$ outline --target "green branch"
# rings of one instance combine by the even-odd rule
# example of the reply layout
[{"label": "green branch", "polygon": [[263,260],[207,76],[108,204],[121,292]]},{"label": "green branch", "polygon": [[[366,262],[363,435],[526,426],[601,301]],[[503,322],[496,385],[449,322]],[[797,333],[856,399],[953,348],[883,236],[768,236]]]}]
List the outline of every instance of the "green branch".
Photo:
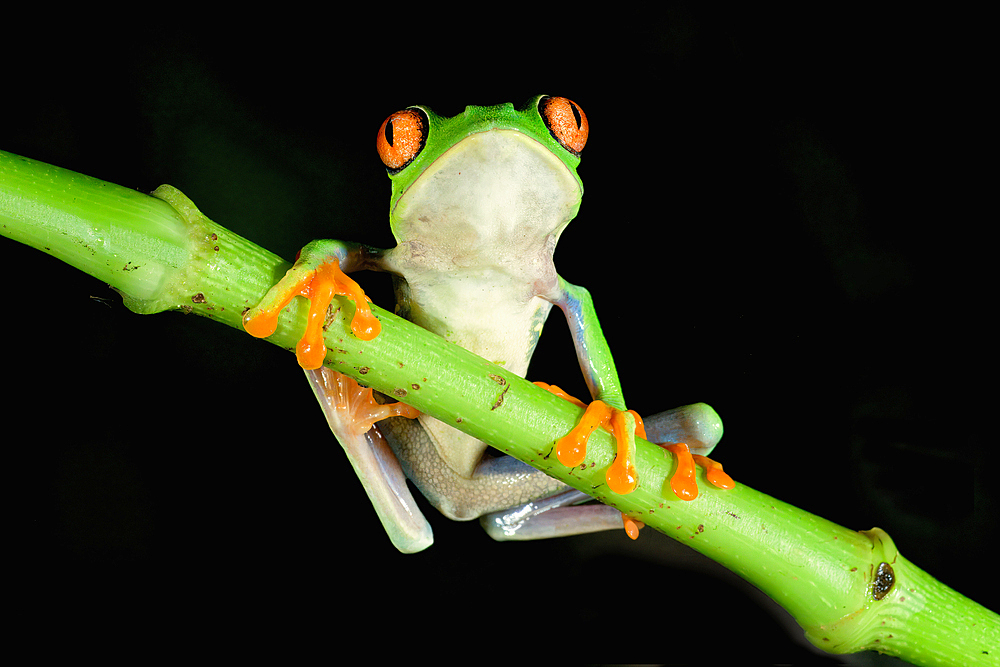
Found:
[{"label": "green branch", "polygon": [[[353,303],[338,298],[326,333],[327,365],[493,445],[703,553],[754,584],[791,613],[812,643],[833,654],[873,649],[919,664],[995,664],[1000,646],[1000,617],[936,581],[902,557],[880,528],[857,533],[758,492],[741,483],[728,492],[713,487],[699,468],[700,498],[689,503],[677,499],[668,485],[676,461],[660,447],[640,441],[636,457],[640,488],[625,497],[608,491],[603,476],[616,451],[611,436],[599,430],[591,437],[586,464],[568,470],[552,456],[554,441],[572,429],[583,411],[565,401],[435,335],[374,306],[383,328],[380,337],[365,343],[349,333]],[[204,217],[187,198],[171,186],[162,186],[151,196],[0,151],[0,219],[2,234],[55,256],[115,287],[131,310],[144,314],[179,309],[205,316],[242,330],[241,318],[291,264]],[[307,302],[297,300],[284,311],[270,342],[292,351],[304,326]]]}]

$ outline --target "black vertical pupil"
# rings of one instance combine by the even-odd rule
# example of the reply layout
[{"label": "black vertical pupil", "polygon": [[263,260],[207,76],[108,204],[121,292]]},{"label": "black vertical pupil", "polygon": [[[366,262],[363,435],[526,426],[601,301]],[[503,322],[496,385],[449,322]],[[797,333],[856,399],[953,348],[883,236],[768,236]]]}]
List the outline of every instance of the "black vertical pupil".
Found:
[{"label": "black vertical pupil", "polygon": [[393,133],[392,120],[386,123],[384,132],[385,138],[389,146],[393,146]]},{"label": "black vertical pupil", "polygon": [[571,108],[574,116],[578,130],[582,125],[582,121],[578,107],[574,104],[570,103]]}]

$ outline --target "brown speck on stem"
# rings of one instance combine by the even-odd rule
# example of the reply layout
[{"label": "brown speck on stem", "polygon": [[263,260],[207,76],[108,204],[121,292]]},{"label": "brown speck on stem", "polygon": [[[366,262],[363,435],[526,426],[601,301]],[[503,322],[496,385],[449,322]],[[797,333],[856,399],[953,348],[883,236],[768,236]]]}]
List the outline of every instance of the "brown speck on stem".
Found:
[{"label": "brown speck on stem", "polygon": [[[500,407],[503,403],[505,395],[509,389],[509,386],[504,386],[504,388],[493,405],[492,405],[490,409],[495,410]],[[501,384],[506,384],[505,380]]]}]

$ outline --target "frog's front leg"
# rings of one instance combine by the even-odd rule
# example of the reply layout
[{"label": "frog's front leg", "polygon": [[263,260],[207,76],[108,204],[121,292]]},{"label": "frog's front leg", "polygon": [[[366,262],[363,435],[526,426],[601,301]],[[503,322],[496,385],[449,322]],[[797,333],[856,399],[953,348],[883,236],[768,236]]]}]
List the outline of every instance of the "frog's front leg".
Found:
[{"label": "frog's front leg", "polygon": [[626,494],[633,490],[638,482],[633,464],[635,452],[635,433],[641,426],[641,420],[636,413],[626,410],[620,383],[609,346],[603,336],[589,292],[583,288],[572,284],[559,277],[552,293],[544,296],[564,313],[572,335],[579,363],[593,401],[588,405],[564,394],[560,390],[539,384],[585,408],[585,413],[579,425],[557,443],[556,456],[563,464],[571,467],[582,462],[586,451],[586,443],[590,433],[599,426],[604,426],[614,434],[618,445],[616,457],[606,474],[608,485],[615,493]]},{"label": "frog's front leg", "polygon": [[247,332],[256,337],[267,337],[275,332],[279,313],[298,295],[310,300],[306,329],[296,348],[296,356],[300,366],[308,370],[321,367],[326,355],[326,348],[323,339],[323,330],[329,306],[335,295],[345,295],[354,301],[356,310],[351,325],[353,334],[363,340],[372,340],[380,333],[381,325],[368,306],[368,300],[360,286],[345,273],[363,269],[379,269],[383,251],[359,244],[330,240],[318,240],[307,244],[300,252],[293,266],[280,281],[271,288],[258,305],[244,313],[243,323]]},{"label": "frog's front leg", "polygon": [[[567,318],[581,368],[594,401],[589,406],[569,396],[563,396],[587,409],[579,425],[557,443],[556,454],[566,466],[576,465],[585,456],[587,436],[595,427],[604,426],[613,432],[618,443],[617,457],[607,471],[607,482],[612,491],[623,494],[631,492],[639,482],[635,477],[631,462],[635,452],[634,437],[647,438],[642,419],[631,410],[626,417],[620,384],[608,344],[602,334],[590,295],[586,289],[570,284],[560,277],[553,293],[546,297],[561,309]],[[717,463],[704,457],[721,438],[721,421],[712,409],[702,403],[653,416],[649,425],[653,432],[648,439],[664,446],[677,457],[678,465],[671,482],[672,490],[682,499],[691,500],[698,496],[694,475],[694,463],[698,463],[709,469],[709,480],[718,487],[731,488],[732,482]],[[705,432],[700,431],[686,419],[700,417],[704,420]],[[690,439],[697,454],[692,454],[688,441]],[[629,417],[634,417],[636,425],[633,431]]]}]

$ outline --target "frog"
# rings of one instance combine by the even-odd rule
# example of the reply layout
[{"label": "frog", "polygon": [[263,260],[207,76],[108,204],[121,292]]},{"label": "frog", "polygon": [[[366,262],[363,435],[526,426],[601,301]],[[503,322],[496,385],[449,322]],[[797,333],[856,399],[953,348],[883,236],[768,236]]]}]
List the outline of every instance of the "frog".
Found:
[{"label": "frog", "polygon": [[389,221],[397,245],[388,250],[341,240],[316,240],[303,247],[292,267],[244,317],[244,329],[261,338],[274,333],[278,315],[296,296],[310,299],[309,316],[295,354],[334,434],[345,451],[393,545],[404,554],[420,551],[433,544],[433,531],[406,485],[407,478],[445,517],[460,521],[477,519],[496,540],[530,540],[626,527],[632,537],[640,526],[610,506],[586,502],[590,497],[511,457],[490,451],[487,444],[402,403],[389,403],[355,380],[324,365],[323,326],[334,296],[341,295],[356,303],[350,334],[364,340],[374,340],[381,328],[360,285],[347,274],[363,270],[386,272],[393,276],[396,314],[524,378],[544,324],[553,305],[564,313],[592,402],[586,404],[543,382],[535,383],[586,409],[579,426],[559,441],[556,454],[563,464],[573,466],[585,453],[587,433],[602,426],[614,432],[619,451],[607,475],[614,491],[628,494],[637,484],[630,457],[637,437],[665,444],[677,457],[687,479],[671,486],[687,501],[698,495],[693,473],[695,460],[714,471],[708,481],[724,488],[733,483],[708,456],[722,437],[722,421],[709,405],[698,403],[660,412],[645,419],[626,409],[621,384],[589,292],[559,276],[552,257],[561,234],[580,209],[584,185],[577,171],[589,134],[589,120],[580,105],[565,97],[538,94],[523,105],[469,106],[459,115],[441,118],[425,105],[410,106],[387,117],[376,134],[376,147],[391,182]]}]

